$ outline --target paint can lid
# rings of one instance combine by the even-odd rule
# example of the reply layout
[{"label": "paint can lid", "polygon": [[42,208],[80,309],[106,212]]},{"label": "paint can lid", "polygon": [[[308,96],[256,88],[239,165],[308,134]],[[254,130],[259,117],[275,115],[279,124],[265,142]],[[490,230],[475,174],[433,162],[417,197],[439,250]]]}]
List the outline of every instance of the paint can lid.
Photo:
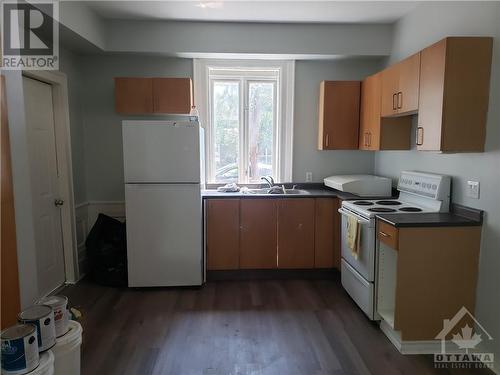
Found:
[{"label": "paint can lid", "polygon": [[24,310],[18,314],[18,320],[22,321],[27,320],[37,320],[46,317],[52,313],[52,307],[45,305],[34,305]]},{"label": "paint can lid", "polygon": [[25,337],[35,333],[36,331],[36,326],[33,324],[27,323],[29,324],[18,324],[8,328],[2,331],[0,335],[2,340],[13,340]]},{"label": "paint can lid", "polygon": [[41,299],[38,303],[39,304],[43,305],[47,305],[53,308],[62,306],[67,304],[69,299],[65,296],[59,295],[55,295],[53,296],[48,296]]}]

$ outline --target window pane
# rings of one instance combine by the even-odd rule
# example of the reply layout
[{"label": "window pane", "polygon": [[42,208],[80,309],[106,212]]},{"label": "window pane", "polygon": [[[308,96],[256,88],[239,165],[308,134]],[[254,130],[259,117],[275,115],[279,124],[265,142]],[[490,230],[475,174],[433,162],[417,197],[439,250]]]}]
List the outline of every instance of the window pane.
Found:
[{"label": "window pane", "polygon": [[213,85],[213,109],[213,117],[214,135],[212,149],[212,162],[214,166],[214,181],[222,183],[233,182],[237,182],[239,174],[238,162],[239,140],[239,126],[240,118],[239,107],[240,103],[239,94],[239,82],[215,81]]},{"label": "window pane", "polygon": [[248,96],[248,105],[249,109],[248,114],[249,137],[248,142],[249,178],[249,182],[259,182],[261,176],[269,175],[274,176],[273,165],[274,113],[274,82],[250,82],[248,86],[249,91]]}]

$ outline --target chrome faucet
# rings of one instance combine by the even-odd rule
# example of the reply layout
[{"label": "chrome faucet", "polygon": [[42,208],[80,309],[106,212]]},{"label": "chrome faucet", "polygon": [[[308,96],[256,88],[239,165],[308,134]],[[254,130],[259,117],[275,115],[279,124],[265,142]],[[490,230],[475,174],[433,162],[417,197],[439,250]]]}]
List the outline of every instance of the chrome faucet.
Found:
[{"label": "chrome faucet", "polygon": [[275,183],[273,178],[271,177],[273,176],[263,176],[262,175],[261,180],[263,180],[268,184],[269,188],[272,188],[273,187]]}]

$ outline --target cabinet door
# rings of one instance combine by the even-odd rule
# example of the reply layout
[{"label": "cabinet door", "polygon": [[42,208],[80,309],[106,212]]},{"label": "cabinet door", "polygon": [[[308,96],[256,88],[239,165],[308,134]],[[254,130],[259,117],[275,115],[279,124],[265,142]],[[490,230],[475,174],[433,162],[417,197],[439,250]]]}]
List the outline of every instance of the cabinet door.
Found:
[{"label": "cabinet door", "polygon": [[276,204],[277,200],[273,199],[241,199],[240,204],[240,269],[268,269],[277,267],[277,213]]},{"label": "cabinet door", "polygon": [[398,110],[397,105],[397,97],[399,81],[399,69],[397,64],[395,64],[382,71],[381,96],[381,116],[390,116],[396,114]]},{"label": "cabinet door", "polygon": [[154,112],[159,113],[182,114],[189,114],[192,104],[192,83],[190,78],[153,78],[153,85]]},{"label": "cabinet door", "polygon": [[153,86],[152,79],[148,78],[134,78],[123,77],[119,78],[115,78],[115,111],[122,114],[148,114],[153,112]]},{"label": "cabinet door", "polygon": [[323,81],[320,86],[319,109],[319,120],[318,149],[322,150],[339,149],[358,149],[359,114],[360,110],[360,88],[361,86],[359,81]]},{"label": "cabinet door", "polygon": [[381,73],[379,73],[366,78],[362,83],[361,90],[361,111],[360,120],[359,143],[359,149],[364,150],[375,150],[379,149],[380,137],[380,125],[381,103]]},{"label": "cabinet door", "polygon": [[315,232],[314,243],[315,247],[314,254],[314,268],[329,268],[338,267],[340,256],[339,248],[337,245],[339,234],[339,223],[337,219],[338,215],[338,198],[317,198],[315,201]]},{"label": "cabinet door", "polygon": [[206,221],[207,225],[206,229],[207,233],[206,237],[207,243],[207,270],[233,270],[239,268],[239,236],[240,232],[239,221],[239,199],[228,199],[212,200],[207,200],[206,210]]},{"label": "cabinet door", "polygon": [[417,134],[416,141],[418,150],[441,150],[441,132],[443,109],[446,50],[446,39],[441,41],[425,49],[421,53],[421,60],[419,106]]},{"label": "cabinet door", "polygon": [[314,200],[307,198],[295,198],[293,199],[280,199],[278,205],[278,268],[313,268],[315,259],[314,254]]},{"label": "cabinet door", "polygon": [[402,61],[396,65],[399,71],[399,78],[397,98],[397,102],[398,114],[402,114],[415,112],[418,110],[419,102],[419,88],[420,66],[420,52]]}]

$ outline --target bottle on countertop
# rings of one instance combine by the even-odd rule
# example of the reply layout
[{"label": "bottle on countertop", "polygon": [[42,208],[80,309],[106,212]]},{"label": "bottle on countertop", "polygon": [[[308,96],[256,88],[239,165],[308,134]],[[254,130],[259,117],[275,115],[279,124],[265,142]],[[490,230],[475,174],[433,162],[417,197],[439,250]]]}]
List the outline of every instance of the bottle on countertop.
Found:
[{"label": "bottle on countertop", "polygon": [[195,105],[192,105],[189,115],[189,120],[192,121],[198,121],[199,117],[199,113]]}]

